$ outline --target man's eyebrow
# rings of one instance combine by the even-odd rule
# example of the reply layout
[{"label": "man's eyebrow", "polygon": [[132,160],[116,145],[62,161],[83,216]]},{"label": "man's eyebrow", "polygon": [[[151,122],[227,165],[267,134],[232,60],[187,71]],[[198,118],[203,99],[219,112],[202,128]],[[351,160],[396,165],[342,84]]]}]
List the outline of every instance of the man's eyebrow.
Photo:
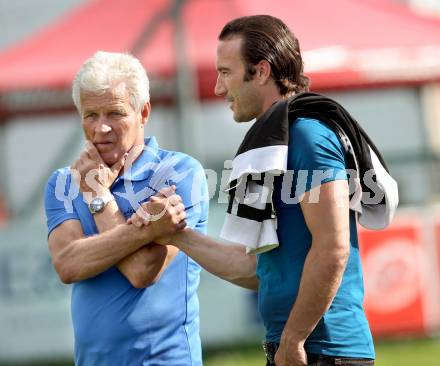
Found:
[{"label": "man's eyebrow", "polygon": [[125,108],[121,105],[115,105],[113,106],[109,106],[108,110],[113,111],[125,111]]},{"label": "man's eyebrow", "polygon": [[230,68],[223,66],[218,66],[217,69],[217,71],[229,71],[230,69]]}]

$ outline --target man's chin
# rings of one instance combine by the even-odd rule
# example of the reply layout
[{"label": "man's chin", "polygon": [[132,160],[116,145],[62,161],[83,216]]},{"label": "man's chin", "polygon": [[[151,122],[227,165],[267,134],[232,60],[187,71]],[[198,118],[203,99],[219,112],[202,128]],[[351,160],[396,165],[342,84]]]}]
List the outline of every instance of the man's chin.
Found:
[{"label": "man's chin", "polygon": [[234,113],[233,115],[233,119],[238,123],[250,122],[251,121],[255,118],[246,116],[240,115],[238,115]]},{"label": "man's chin", "polygon": [[102,153],[100,154],[102,159],[107,166],[111,166],[115,164],[118,160],[118,155],[114,153]]}]

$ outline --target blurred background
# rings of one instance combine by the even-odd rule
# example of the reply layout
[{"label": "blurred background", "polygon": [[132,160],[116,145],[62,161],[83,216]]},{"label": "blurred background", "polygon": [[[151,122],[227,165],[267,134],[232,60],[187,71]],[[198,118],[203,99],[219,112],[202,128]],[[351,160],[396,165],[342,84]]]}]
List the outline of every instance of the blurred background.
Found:
[{"label": "blurred background", "polygon": [[[225,160],[232,158],[250,124],[235,124],[225,102],[213,94],[216,76],[215,63],[217,34],[226,22],[237,16],[266,13],[283,19],[300,40],[306,72],[312,78],[312,91],[325,93],[342,103],[362,125],[381,149],[392,173],[399,183],[401,205],[394,224],[385,231],[360,231],[366,295],[365,307],[376,340],[378,365],[399,365],[440,364],[440,210],[438,206],[440,193],[440,0],[271,0],[24,0],[16,1],[0,0],[0,365],[72,365],[73,342],[69,309],[70,287],[60,283],[51,265],[46,243],[46,228],[42,197],[46,181],[53,169],[72,164],[84,145],[79,118],[74,109],[70,94],[72,78],[84,60],[98,50],[131,52],[142,60],[151,80],[153,112],[145,133],[156,136],[162,147],[186,152],[200,160],[209,173],[211,199],[209,234],[218,237],[226,209],[226,199],[219,189]],[[256,309],[255,295],[217,279],[203,271],[199,293],[201,306],[201,329],[206,365],[264,365],[264,357],[259,346],[264,334]]]}]

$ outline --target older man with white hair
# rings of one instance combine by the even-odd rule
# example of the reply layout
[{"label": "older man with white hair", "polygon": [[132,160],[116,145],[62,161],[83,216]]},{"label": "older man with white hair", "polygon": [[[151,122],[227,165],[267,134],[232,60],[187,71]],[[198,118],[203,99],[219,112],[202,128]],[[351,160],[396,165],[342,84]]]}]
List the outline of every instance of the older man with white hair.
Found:
[{"label": "older man with white hair", "polygon": [[[176,248],[153,244],[157,238],[179,231],[186,226],[205,233],[207,221],[208,195],[204,171],[196,160],[184,154],[160,149],[154,137],[144,138],[144,132],[151,110],[149,98],[149,80],[139,60],[128,54],[101,52],[97,53],[83,64],[73,83],[73,99],[81,118],[86,142],[84,151],[72,166],[56,170],[49,179],[45,194],[49,249],[55,269],[63,283],[73,283],[71,307],[75,341],[75,365],[161,365],[174,366],[201,365],[197,290],[199,279],[199,266]],[[147,227],[140,228],[130,223],[129,217],[136,211],[149,218]]]}]

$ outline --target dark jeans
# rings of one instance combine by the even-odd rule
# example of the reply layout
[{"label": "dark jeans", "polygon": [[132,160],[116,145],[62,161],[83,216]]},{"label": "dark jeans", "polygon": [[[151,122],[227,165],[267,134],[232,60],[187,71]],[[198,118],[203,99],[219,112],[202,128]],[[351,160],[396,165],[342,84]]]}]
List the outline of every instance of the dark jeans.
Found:
[{"label": "dark jeans", "polygon": [[[353,358],[321,355],[311,354],[307,353],[308,361],[308,365],[311,366],[374,366],[374,359],[357,358]],[[278,345],[274,343],[264,343],[263,347],[265,351],[267,359],[267,363],[266,366],[276,366],[273,361]]]}]

